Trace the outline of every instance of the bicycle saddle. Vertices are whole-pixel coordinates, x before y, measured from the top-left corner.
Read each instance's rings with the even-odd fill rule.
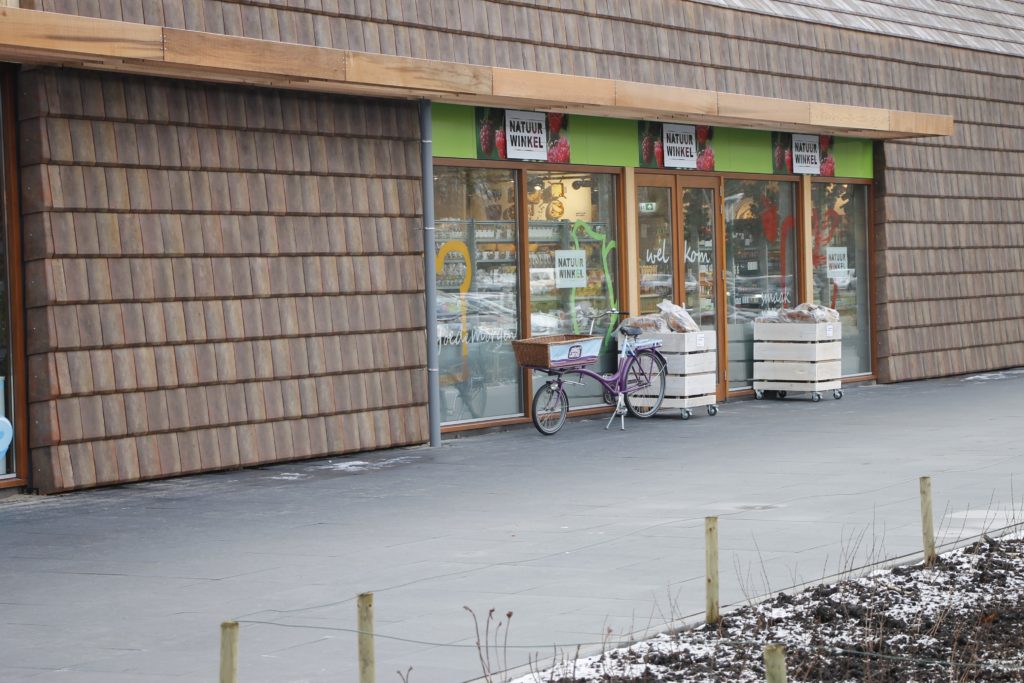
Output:
[[[632,337],[636,337],[640,335],[643,331],[641,328],[633,326],[620,326],[620,332],[627,336]]]

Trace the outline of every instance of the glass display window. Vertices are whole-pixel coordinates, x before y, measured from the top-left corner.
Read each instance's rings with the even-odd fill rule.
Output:
[[[511,341],[519,337],[520,319],[518,290],[519,266],[516,173],[508,170],[438,166],[435,170],[435,213],[437,261],[437,323],[442,422],[449,423],[520,415],[523,410],[521,373],[513,355]]]
[[[812,184],[813,280],[813,302],[838,310],[842,324],[842,371],[844,376],[871,373],[868,247],[869,186],[865,184],[817,182]]]
[[[753,320],[764,311],[792,307],[799,303],[797,285],[797,184],[793,181],[729,179],[725,181],[724,214],[726,239],[725,264],[729,378],[729,390],[750,388],[753,380]]]
[[[529,268],[530,336],[558,334],[586,334],[590,329],[585,314],[620,308],[618,284],[618,214],[615,175],[584,172],[547,171],[527,174],[526,192]],[[613,371],[616,363],[616,348],[612,333],[618,321],[605,318],[594,327],[594,334],[605,337],[599,366],[602,371]],[[602,402],[602,390],[595,384],[588,382],[569,388],[574,408]],[[544,377],[538,375],[534,381],[542,381]]]
[[[618,214],[617,175],[607,173],[436,165],[434,178],[436,243],[437,321],[442,423],[447,425],[525,415],[525,376],[515,361],[511,341],[526,336],[589,333],[586,312],[619,309]],[[604,338],[600,367],[612,370],[617,358],[612,332],[619,321],[604,319],[593,331]],[[573,409],[601,403],[601,392],[593,387],[577,386],[573,388]]]

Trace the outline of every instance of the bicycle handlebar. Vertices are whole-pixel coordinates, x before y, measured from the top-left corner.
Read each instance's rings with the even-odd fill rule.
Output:
[[[581,312],[581,317],[583,317],[591,320],[595,320],[615,314],[629,316],[629,312],[620,310],[610,309],[602,312],[590,314],[586,312]]]

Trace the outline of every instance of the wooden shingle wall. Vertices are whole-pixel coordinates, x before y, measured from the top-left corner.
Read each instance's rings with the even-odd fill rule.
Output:
[[[420,442],[427,439],[419,151],[415,105],[39,68],[21,73],[19,98],[29,364],[30,444],[35,486],[47,492]]]
[[[636,0],[629,2],[595,2],[591,0],[381,0],[377,2],[255,0],[24,0],[21,6],[227,34],[364,51],[681,86],[792,99],[947,114],[956,119],[956,134],[949,138],[887,143],[879,148],[875,265],[880,380],[899,381],[1024,364],[1024,226],[1018,201],[1024,185],[1024,59],[748,13],[681,0]]]

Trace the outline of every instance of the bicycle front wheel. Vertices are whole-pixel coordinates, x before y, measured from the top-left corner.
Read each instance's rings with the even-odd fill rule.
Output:
[[[650,351],[641,351],[630,359],[625,371],[625,378],[627,393],[624,397],[628,413],[637,418],[647,418],[657,413],[664,399],[666,384],[666,363],[660,356]]]
[[[562,388],[549,381],[539,388],[534,396],[531,411],[533,424],[540,433],[546,435],[552,435],[559,431],[565,422],[568,411],[568,397]]]

